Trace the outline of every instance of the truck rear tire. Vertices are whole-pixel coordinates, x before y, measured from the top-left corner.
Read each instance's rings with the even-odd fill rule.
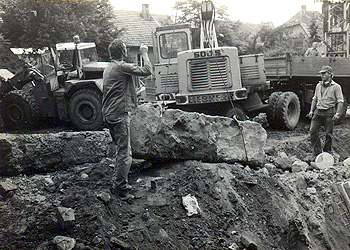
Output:
[[[282,129],[291,130],[295,128],[298,123],[300,116],[300,104],[298,96],[293,92],[285,92],[280,95],[277,107],[276,119],[278,127]]]
[[[70,100],[69,111],[69,115],[72,122],[77,129],[82,130],[97,130],[101,127],[103,123],[102,118],[102,99],[101,95],[96,91],[89,89],[82,89],[73,94]]]
[[[3,121],[6,128],[11,130],[15,129],[28,128],[34,125],[40,116],[40,107],[37,101],[33,95],[29,93],[22,90],[15,90],[7,93],[2,100],[0,108],[1,116]]]
[[[270,127],[273,128],[277,128],[278,126],[277,112],[277,108],[281,94],[283,93],[281,92],[274,92],[270,95],[268,104],[269,103],[267,111],[267,119]]]

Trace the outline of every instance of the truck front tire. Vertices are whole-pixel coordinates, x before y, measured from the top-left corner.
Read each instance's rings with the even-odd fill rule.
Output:
[[[69,115],[72,122],[77,129],[82,130],[97,130],[101,127],[103,123],[102,118],[102,99],[101,95],[96,91],[89,89],[82,89],[73,94],[70,100],[69,111]]]
[[[38,119],[40,115],[40,108],[38,103],[34,96],[31,94],[22,90],[15,90],[7,93],[2,100],[1,103],[0,110],[2,119],[6,128],[11,130],[15,129],[28,128],[34,125]]]

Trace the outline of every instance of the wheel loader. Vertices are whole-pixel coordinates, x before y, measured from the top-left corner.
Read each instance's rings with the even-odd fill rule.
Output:
[[[51,57],[51,69],[53,70],[45,75],[36,68],[29,64],[20,71],[15,74],[11,74],[8,70],[0,70],[0,113],[4,124],[7,129],[18,129],[36,126],[36,124],[46,118],[57,118],[64,121],[71,121],[78,130],[98,130],[102,125],[101,103],[102,99],[102,73],[108,62],[99,62],[95,43],[90,43],[80,42],[76,36],[74,42],[62,43],[58,43],[55,50],[50,49],[49,53]]]

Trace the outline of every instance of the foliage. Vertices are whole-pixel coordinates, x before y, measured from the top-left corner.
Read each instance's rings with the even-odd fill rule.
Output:
[[[109,1],[98,0],[84,1],[56,1],[34,0],[0,0],[1,8],[3,11],[2,18],[3,22],[0,28],[0,30],[6,40],[10,42],[13,47],[25,47],[40,48],[54,45],[59,42],[63,42],[72,41],[73,36],[79,34],[81,41],[95,42],[101,57],[105,57],[107,54],[106,48],[111,41],[118,36],[118,31],[111,20],[113,16],[112,12],[112,8]]]
[[[177,16],[175,21],[178,23],[185,23],[190,24],[193,29],[193,39],[194,47],[199,47],[200,39],[200,30],[201,24],[200,20],[201,8],[201,1],[195,0],[185,0],[187,1],[182,1],[176,2],[175,6],[173,8],[177,10],[178,16]],[[227,12],[227,8],[226,6],[218,5],[220,6],[215,6],[215,18],[218,20],[227,20],[228,15]]]
[[[309,26],[308,29],[309,27],[310,32],[311,42],[319,42],[321,41],[321,37],[319,35],[319,31],[318,33],[319,27],[317,25],[315,20],[313,20]]]
[[[219,46],[234,46],[238,48],[239,54],[251,54],[262,53],[266,56],[281,56],[287,53],[294,55],[303,55],[308,47],[309,39],[301,34],[296,35],[292,34],[287,30],[279,28],[275,29],[270,23],[255,24],[243,23],[240,21],[234,21],[228,20],[227,7],[218,6],[216,10],[217,17],[215,22],[216,30],[218,37]],[[189,23],[193,28],[193,35],[194,47],[198,47],[200,34],[200,2],[196,0],[187,0],[183,1],[177,2],[174,8],[178,10],[180,13],[176,20],[179,23]],[[315,22],[311,23],[309,28],[312,41],[319,41],[318,28]]]
[[[265,56],[269,57],[270,56],[282,56],[288,53],[292,55],[298,55],[300,56],[304,54],[308,47],[308,41],[303,34],[292,34],[287,30],[279,28],[280,29],[276,29],[266,30],[258,34],[263,37],[264,37],[263,42],[263,46],[262,50]]]

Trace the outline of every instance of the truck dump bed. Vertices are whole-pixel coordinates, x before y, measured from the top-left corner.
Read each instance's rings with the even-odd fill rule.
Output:
[[[309,57],[291,56],[287,54],[286,56],[282,57],[265,58],[265,65],[266,75],[268,80],[281,80],[290,78],[295,77],[315,77],[319,76],[319,70],[325,65],[329,65],[333,68],[335,77],[350,77],[350,58],[336,57]]]

